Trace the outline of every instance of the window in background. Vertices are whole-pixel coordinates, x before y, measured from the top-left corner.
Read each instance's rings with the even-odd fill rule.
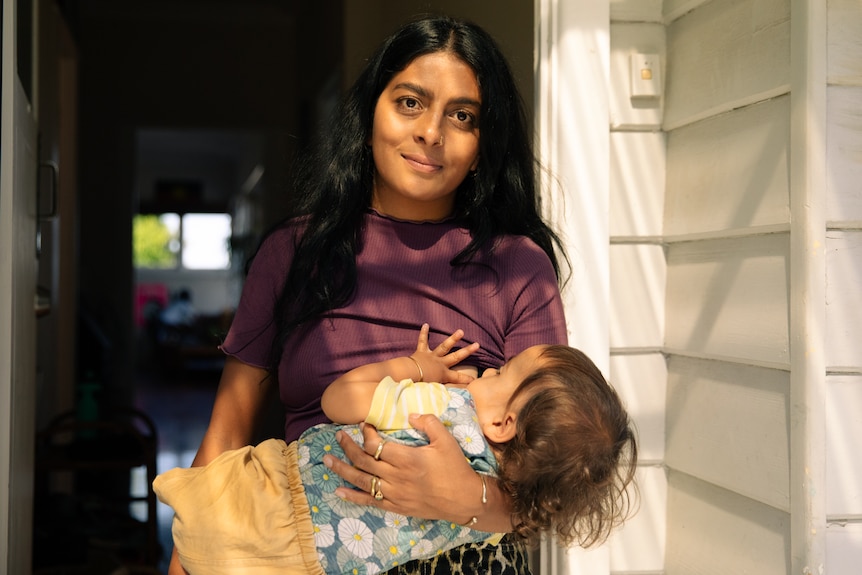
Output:
[[[135,268],[160,269],[221,270],[230,268],[231,216],[227,214],[193,213],[186,214],[165,213],[161,214],[140,214],[135,216],[133,224],[133,251]]]
[[[189,269],[228,269],[230,265],[230,256],[229,245],[231,234],[231,216],[224,214],[187,214],[182,217],[181,229],[182,233],[182,267]]]

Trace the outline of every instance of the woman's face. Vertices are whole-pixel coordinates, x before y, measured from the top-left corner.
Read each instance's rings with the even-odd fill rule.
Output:
[[[478,124],[481,102],[479,86],[473,70],[455,55],[447,52],[437,52],[418,57],[392,78],[379,97],[375,109],[370,143],[376,170],[371,206],[383,214],[414,221],[443,219],[452,213],[456,189],[470,171],[475,170],[478,164],[479,142]]]

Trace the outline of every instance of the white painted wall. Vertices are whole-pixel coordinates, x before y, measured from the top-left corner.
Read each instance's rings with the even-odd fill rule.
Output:
[[[666,106],[663,127],[667,135],[667,165],[663,229],[667,269],[665,352],[668,360],[666,465],[668,478],[666,574],[712,573],[784,574],[790,572],[790,406],[789,269],[791,264],[789,179],[790,113],[790,3],[786,0],[714,0],[710,2],[664,2],[668,65]]]
[[[826,371],[825,410],[825,443],[826,519],[825,566],[828,573],[852,573],[858,571],[862,558],[862,467],[858,438],[862,432],[862,312],[859,304],[862,291],[862,128],[862,32],[862,4],[856,0],[829,0],[827,16],[827,40],[825,158],[825,218],[827,222],[825,251],[826,283],[826,308],[825,359]]]
[[[668,41],[668,84],[664,124],[668,142],[663,239],[667,250],[666,351],[668,362],[666,465],[668,470],[666,573],[722,573],[855,572],[862,557],[861,467],[854,439],[862,430],[862,345],[859,281],[862,276],[862,189],[858,184],[862,169],[862,126],[857,109],[862,98],[862,5],[853,0],[824,3],[804,0],[666,0],[663,7]]]
[[[862,5],[856,0],[666,0],[659,2],[611,1],[611,159],[610,224],[612,376],[630,401],[641,426],[643,459],[661,469],[662,485],[642,478],[646,515],[657,537],[638,531],[638,519],[618,537],[611,565],[614,572],[719,573],[855,572],[862,559],[862,474],[857,439],[862,433],[862,313],[858,305],[862,275],[862,135]],[[656,47],[664,59],[665,92],[658,106],[628,106],[625,70],[628,52]],[[665,390],[650,381],[666,370]],[[667,550],[654,552],[657,539]],[[661,360],[648,361],[654,349]]]
[[[661,80],[666,70],[666,36],[661,13],[661,1],[623,0],[610,2],[610,167],[609,235],[610,295],[610,380],[622,396],[636,425],[639,439],[639,471],[637,479],[640,496],[640,510],[610,541],[610,573],[659,573],[663,571],[665,558],[668,484],[665,468],[667,367],[662,351],[665,337],[665,304],[667,284],[667,263],[661,242],[666,175],[666,135],[661,131],[665,101],[665,82],[659,81],[659,96],[654,98],[632,98],[631,60],[632,54],[656,54],[659,59],[656,73]]]

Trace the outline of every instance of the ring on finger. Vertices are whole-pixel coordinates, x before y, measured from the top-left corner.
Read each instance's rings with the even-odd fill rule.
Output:
[[[385,440],[381,440],[378,445],[373,456],[374,460],[379,461],[380,459],[384,444],[385,444]]]
[[[379,491],[379,483],[380,479],[376,476],[372,476],[371,481],[370,489],[369,491],[372,496],[376,496],[376,495]]]
[[[377,488],[375,493],[374,491],[373,495],[374,499],[378,501],[382,501],[384,498],[383,494],[380,488],[381,482],[379,478],[378,479],[376,483]]]

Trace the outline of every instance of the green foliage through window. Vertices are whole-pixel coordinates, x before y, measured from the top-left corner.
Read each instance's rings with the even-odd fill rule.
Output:
[[[231,215],[221,213],[187,213],[182,215],[175,213],[136,215],[133,221],[133,253],[135,269],[162,269],[211,270],[220,270],[231,269]]]
[[[139,268],[156,268],[160,269],[173,268],[177,266],[177,250],[172,249],[178,242],[178,230],[171,230],[168,224],[159,215],[135,215],[133,222],[133,249],[134,267]]]

